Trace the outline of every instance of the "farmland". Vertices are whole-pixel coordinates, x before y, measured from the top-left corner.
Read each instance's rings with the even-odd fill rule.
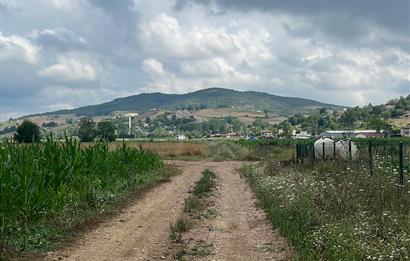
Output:
[[[57,142],[50,138],[46,142],[32,145],[18,145],[5,141],[1,143],[0,150],[1,169],[0,182],[0,226],[1,232],[0,242],[2,252],[15,251],[36,251],[54,248],[56,244],[68,234],[85,221],[95,217],[110,210],[115,202],[125,198],[132,191],[141,189],[155,183],[168,180],[171,172],[167,171],[158,155],[140,148],[130,148],[125,145],[119,146],[110,150],[108,144],[103,142],[84,148],[80,148],[80,144],[73,140],[67,139],[63,142]]]
[[[234,260],[239,257],[251,256],[256,259],[337,260],[346,258],[350,260],[407,260],[410,248],[410,239],[409,143],[407,139],[371,139],[372,148],[369,155],[369,140],[354,140],[360,155],[352,161],[344,161],[335,157],[324,160],[311,158],[309,153],[298,154],[296,144],[308,148],[313,141],[282,140],[187,142],[141,141],[80,143],[70,139],[59,141],[49,138],[42,143],[22,145],[4,141],[1,145],[1,199],[1,240],[3,256],[34,255],[49,260],[68,257],[68,260],[97,260],[109,257],[124,258],[152,258],[172,260],[180,258]],[[398,182],[400,168],[400,140],[402,141],[404,184]],[[132,195],[149,187],[139,198]],[[66,239],[74,239],[72,245],[65,245]],[[91,229],[80,229],[91,224]],[[100,218],[107,217],[103,223]]]

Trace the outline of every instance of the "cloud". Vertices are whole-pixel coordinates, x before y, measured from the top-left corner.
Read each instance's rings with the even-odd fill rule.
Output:
[[[144,59],[142,63],[142,70],[151,75],[164,75],[165,73],[165,71],[162,63],[154,59]]]
[[[30,40],[20,36],[16,35],[4,36],[0,33],[0,43],[2,55],[2,59],[6,61],[21,61],[27,63],[33,64],[37,62],[39,57],[39,52],[40,48],[34,45]]]
[[[119,1],[105,0],[87,0],[90,4],[99,8],[111,18],[113,22],[118,25],[123,26],[129,29],[134,29],[137,25],[139,14],[137,10],[135,9],[135,5],[133,0],[123,0]]]
[[[406,0],[397,0],[393,3],[388,1],[380,0],[364,0],[358,1],[354,0],[336,1],[310,0],[309,1],[303,0],[284,1],[280,0],[254,0],[252,1],[246,0],[176,0],[176,7],[181,8],[192,2],[199,4],[210,5],[217,5],[221,8],[228,9],[233,9],[245,11],[256,10],[267,12],[284,12],[316,18],[327,17],[326,22],[337,21],[335,14],[340,17],[346,17],[356,22],[356,18],[364,18],[382,26],[401,33],[408,34],[410,23],[410,2]],[[337,31],[346,30],[353,32],[357,28],[349,23],[347,28],[344,24],[334,23],[329,27],[336,29],[337,25]],[[349,22],[346,18],[344,22]],[[329,23],[321,23],[326,25]]]
[[[161,13],[148,22],[140,25],[140,34],[138,37],[140,43],[144,51],[150,54],[159,54],[165,57],[180,59],[191,59],[207,57],[211,57],[217,55],[226,55],[235,51],[239,51],[232,36],[222,30],[212,29],[194,28],[190,30],[185,30],[180,27],[178,20],[174,17]]]
[[[1,94],[4,98],[0,110],[2,115],[20,115],[36,112],[42,112],[56,108],[69,108],[107,101],[119,97],[149,91],[156,92],[181,93],[216,86],[244,90],[263,91],[279,95],[304,97],[345,105],[358,105],[383,103],[392,98],[409,93],[410,46],[408,1],[398,0],[393,3],[379,0],[348,1],[298,0],[293,1],[265,0],[246,1],[242,0],[174,0],[131,0],[119,1],[97,0],[4,0],[0,7],[5,18],[0,38],[2,70]]]
[[[61,52],[78,49],[84,49],[89,43],[82,37],[75,34],[74,32],[63,27],[58,27],[58,28],[39,30],[35,30],[32,34],[32,39],[39,45],[45,48],[50,48]]]
[[[44,68],[38,71],[38,73],[40,76],[53,78],[58,81],[69,81],[67,82],[76,81],[95,81],[98,75],[96,69],[90,64],[86,61],[84,61],[71,57],[67,57],[63,56],[58,58],[58,63],[52,65]]]

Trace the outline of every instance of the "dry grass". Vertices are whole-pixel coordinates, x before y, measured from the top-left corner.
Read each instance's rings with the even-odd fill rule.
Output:
[[[142,143],[143,148],[157,153],[161,156],[173,157],[184,156],[207,156],[208,152],[208,145],[200,143],[185,143],[165,142],[161,142],[159,143]]]
[[[206,157],[208,154],[208,144],[202,143],[175,142],[138,142],[132,141],[134,142],[126,142],[127,147],[141,147],[147,150],[154,152],[158,154],[162,157],[168,158],[183,157]],[[113,142],[109,144],[109,148],[113,149],[121,145],[121,142]],[[88,146],[89,143],[82,143],[81,146]]]
[[[271,124],[277,123],[281,122],[287,118],[276,115],[278,114],[270,113],[268,114],[268,118],[265,118],[265,114],[263,112],[249,111],[243,111],[235,109],[227,108],[221,108],[219,109],[207,109],[199,110],[194,112],[195,117],[205,121],[209,120],[210,118],[219,117],[226,117],[230,116],[232,117],[236,117],[243,123],[248,125],[253,123],[256,118],[262,118]]]

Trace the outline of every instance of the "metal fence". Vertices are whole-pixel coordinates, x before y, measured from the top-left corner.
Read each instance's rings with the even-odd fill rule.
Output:
[[[369,174],[377,174],[381,173],[390,175],[392,174],[397,175],[397,183],[403,185],[406,174],[410,173],[410,142],[396,141],[392,142],[391,140],[381,141],[374,141],[370,140],[349,140],[347,154],[349,156],[344,159],[341,158],[336,151],[336,141],[333,142],[333,148],[325,147],[325,142],[315,148],[313,141],[312,143],[295,144],[295,163],[302,164],[315,164],[320,161],[327,161],[331,160],[336,161],[344,161],[354,167],[360,168],[369,172]],[[322,154],[320,154],[325,156],[318,158],[317,155],[317,150],[323,150]],[[325,150],[329,151],[329,149],[333,149],[333,153],[325,153]],[[356,148],[353,153],[352,148]]]

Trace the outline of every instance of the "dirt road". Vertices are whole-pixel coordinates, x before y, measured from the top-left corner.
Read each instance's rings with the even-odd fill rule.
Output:
[[[167,255],[169,244],[170,224],[176,221],[182,210],[184,200],[188,195],[188,191],[200,177],[203,170],[209,168],[216,172],[219,182],[216,203],[218,214],[216,218],[209,222],[214,229],[205,231],[200,235],[214,246],[214,253],[204,260],[285,260],[288,254],[286,241],[271,229],[264,213],[255,207],[253,195],[245,182],[235,170],[241,166],[240,162],[201,162],[168,161],[171,163],[181,167],[183,171],[181,175],[173,177],[171,181],[160,185],[149,191],[141,198],[137,199],[135,203],[111,220],[100,225],[96,229],[85,234],[76,242],[48,256],[47,260],[153,260],[170,259]]]

